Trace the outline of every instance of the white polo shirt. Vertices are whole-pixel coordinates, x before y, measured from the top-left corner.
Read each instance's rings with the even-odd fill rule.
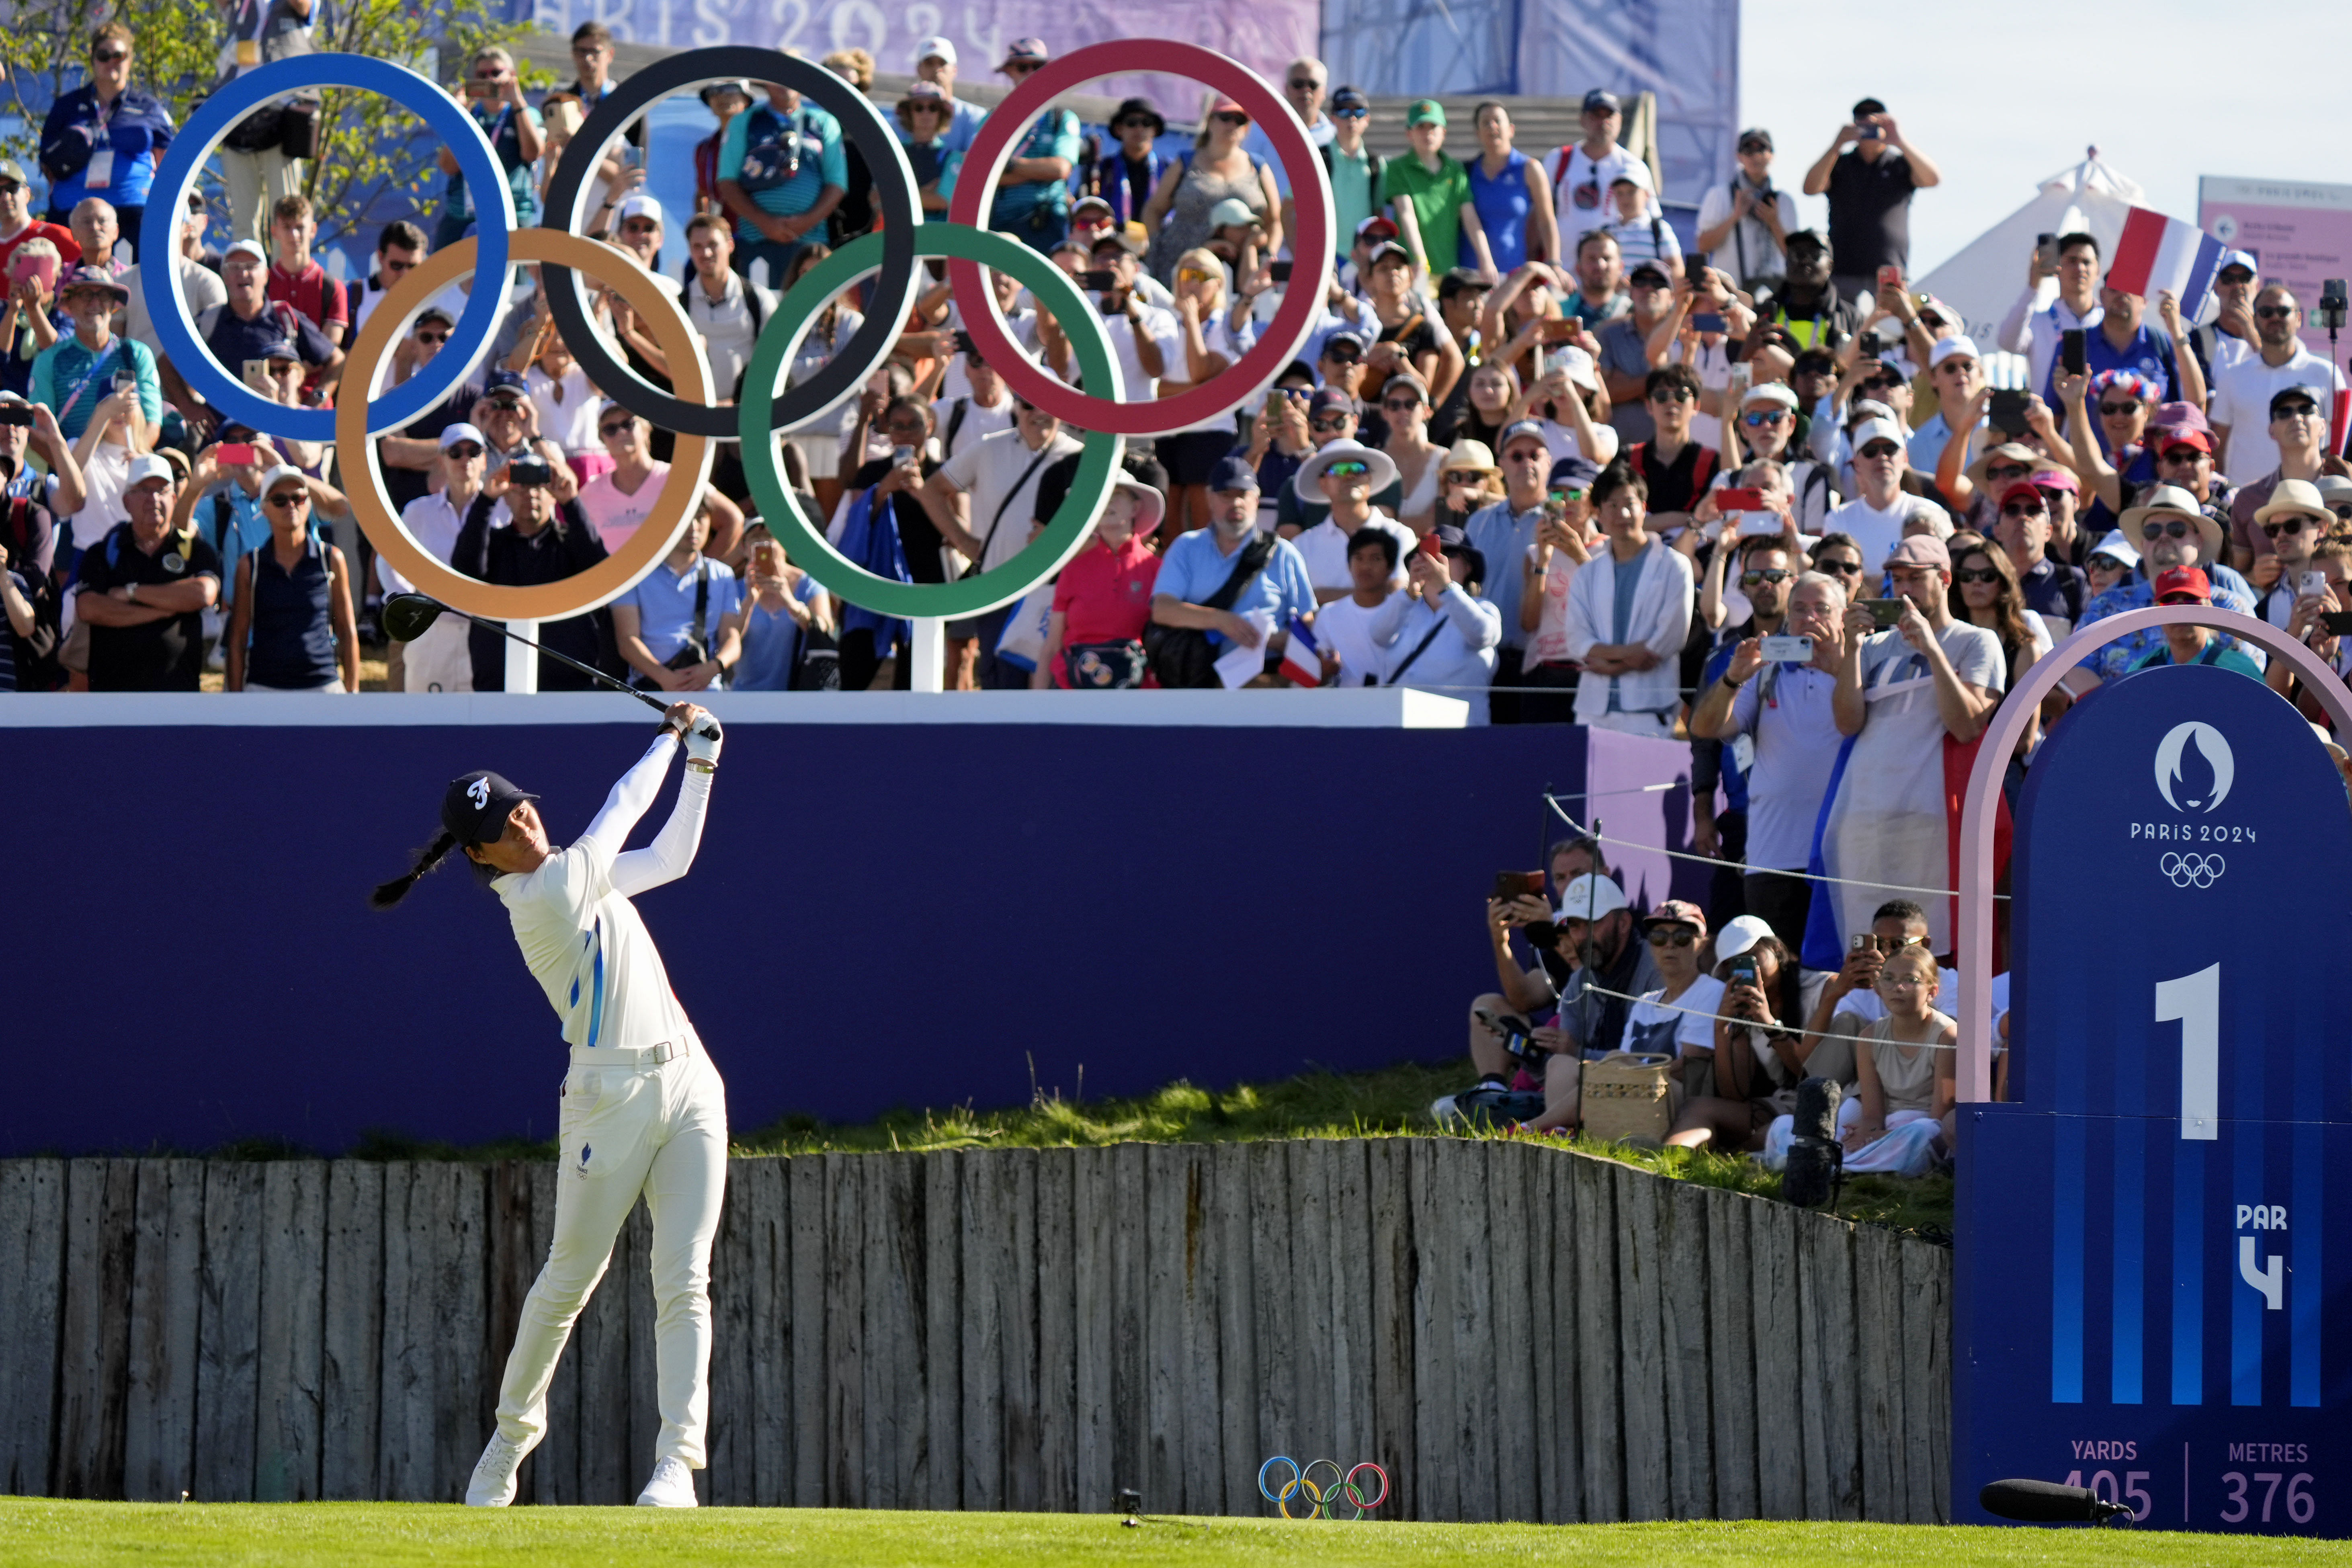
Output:
[[[2347,388],[2344,375],[2327,361],[2298,344],[2295,353],[2284,363],[2272,367],[2257,353],[2215,369],[2209,414],[2210,424],[2230,429],[2225,451],[2226,477],[2236,486],[2262,479],[2280,467],[2278,448],[2269,433],[2271,399],[2279,392],[2298,385],[2317,391],[2322,420],[2332,420],[2334,395]]]

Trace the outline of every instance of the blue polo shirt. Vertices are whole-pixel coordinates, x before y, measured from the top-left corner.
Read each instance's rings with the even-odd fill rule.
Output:
[[[788,690],[802,640],[801,628],[786,611],[771,612],[753,603],[745,620],[741,657],[729,682],[733,689]],[[793,598],[804,605],[813,603],[823,592],[814,578],[803,574],[792,590]]]
[[[1486,563],[1486,595],[1502,616],[1503,647],[1524,648],[1530,634],[1521,629],[1519,618],[1527,552],[1533,544],[1541,517],[1540,506],[1515,515],[1507,499],[1472,514],[1464,526],[1468,542],[1484,554]]]
[[[1242,545],[1230,555],[1218,550],[1214,525],[1181,533],[1167,549],[1152,591],[1171,595],[1180,602],[1199,605],[1214,595],[1228,578]],[[1262,609],[1273,612],[1277,631],[1286,630],[1291,616],[1311,617],[1318,606],[1304,559],[1288,541],[1276,540],[1264,568],[1242,589],[1230,609],[1244,616]],[[1227,639],[1213,629],[1208,634],[1213,646],[1222,646]]]
[[[707,569],[709,589],[704,614],[706,645],[716,647],[720,617],[734,614],[740,605],[740,586],[732,570],[723,563],[699,556],[682,574],[671,568],[667,557],[621,601],[636,608],[640,617],[640,637],[656,660],[666,663],[683,647],[694,625],[699,574]]]
[[[2084,335],[2084,357],[2086,372],[2092,378],[2106,371],[2126,370],[2138,373],[2162,387],[2165,402],[2179,398],[2176,350],[2170,338],[2152,330],[2144,322],[2120,350],[2113,346],[2102,327],[2088,328]],[[2053,388],[2058,367],[2058,356],[2053,354],[2050,369],[2045,374],[2042,395],[2053,409],[2060,406]],[[2097,421],[2093,408],[2093,427],[2104,449],[2105,443],[2105,428]]]

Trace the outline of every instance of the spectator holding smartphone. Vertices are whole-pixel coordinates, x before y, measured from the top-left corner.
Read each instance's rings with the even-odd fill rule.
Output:
[[[1665,1142],[1671,1147],[1708,1148],[1726,1153],[1760,1151],[1775,1111],[1773,1096],[1796,1085],[1800,1076],[1790,1061],[1801,1033],[1782,1023],[1778,1014],[1784,981],[1796,973],[1794,956],[1757,916],[1744,915],[1726,923],[1715,940],[1718,963],[1712,976],[1721,989],[1706,1047],[1686,1047],[1711,1056],[1712,1084],[1687,1099]]]
[[[81,435],[100,401],[110,392],[128,391],[135,395],[143,421],[159,424],[163,412],[156,361],[143,344],[112,334],[112,314],[129,300],[129,290],[109,273],[83,267],[60,278],[58,300],[74,324],[73,335],[61,338],[33,361],[30,399],[56,411],[58,426],[68,440]]]
[[[1532,543],[1521,551],[1517,626],[1527,640],[1518,682],[1528,692],[1517,700],[1520,722],[1574,722],[1574,700],[1581,669],[1570,655],[1569,596],[1575,575],[1606,542],[1592,522],[1591,488],[1601,470],[1598,465],[1577,456],[1553,462],[1543,490]]]
[[[1941,174],[1935,164],[1906,141],[1883,102],[1873,96],[1854,104],[1851,122],[1842,127],[1803,179],[1804,195],[1828,196],[1830,241],[1843,266],[1831,283],[1844,300],[1856,302],[1874,289],[1880,267],[1908,270],[1908,207],[1914,190],[1940,184]]]
[[[1949,517],[1936,503],[1905,489],[1902,479],[1908,469],[1906,433],[1893,418],[1871,417],[1855,428],[1850,437],[1854,452],[1853,469],[1857,491],[1853,499],[1832,510],[1823,520],[1825,529],[1850,536],[1861,552],[1868,587],[1875,584],[1877,570],[1916,521],[1935,533],[1950,531]]]
[[[1464,700],[1469,707],[1468,723],[1480,726],[1490,721],[1486,689],[1491,680],[1502,624],[1494,605],[1479,595],[1487,563],[1459,530],[1445,524],[1431,531],[1439,553],[1417,547],[1406,557],[1407,592],[1390,600],[1372,622],[1370,638],[1383,649],[1382,684],[1421,686]]]
[[[1995,345],[2003,351],[2028,355],[2027,385],[2054,402],[2051,395],[2062,337],[2068,331],[2087,332],[2100,324],[2104,311],[2099,300],[2100,247],[2096,237],[2086,232],[2070,232],[2053,238],[2046,259],[2039,244],[2030,257],[2028,284],[1996,331]],[[2048,306],[2037,308],[2042,282],[2055,278],[2057,294]]]
[[[1738,171],[1727,184],[1709,186],[1697,214],[1697,248],[1705,253],[1707,265],[1727,274],[1749,294],[1786,275],[1785,247],[1790,235],[1798,228],[1799,217],[1794,195],[1774,187],[1769,173],[1776,150],[1769,132],[1759,127],[1740,132],[1736,151]]]
[[[1937,1009],[1938,971],[1929,949],[1908,942],[1885,954],[1873,970],[1873,985],[1881,1011],[1872,1018],[1850,1012],[1837,1014],[1826,1032],[1853,1037],[1825,1041],[1822,1028],[1809,1025],[1804,1040],[1809,1059],[1828,1054],[1822,1047],[1836,1046],[1842,1059],[1851,1060],[1853,1091],[1839,1107],[1837,1124],[1846,1170],[1921,1175],[1949,1152],[1950,1118],[1956,1099],[1957,1025],[1949,1015]],[[1781,1167],[1793,1132],[1793,1117],[1781,1117],[1769,1130],[1764,1160],[1769,1169]]]
[[[471,60],[464,92],[468,110],[483,130],[506,174],[518,225],[536,223],[540,207],[530,169],[544,151],[545,136],[541,113],[525,100],[512,57],[505,48],[493,47],[478,50]],[[447,179],[442,212],[434,238],[435,249],[445,248],[464,237],[478,217],[478,196],[468,191],[456,154],[445,146],[436,154],[438,167]],[[592,226],[603,222],[602,212],[591,214]]]

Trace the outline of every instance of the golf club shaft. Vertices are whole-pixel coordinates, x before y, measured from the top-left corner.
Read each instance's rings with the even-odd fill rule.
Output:
[[[593,667],[512,631],[503,623],[456,610],[476,625],[490,629],[568,666],[615,690],[633,696],[658,711],[667,713],[669,704],[659,696],[632,687]]]

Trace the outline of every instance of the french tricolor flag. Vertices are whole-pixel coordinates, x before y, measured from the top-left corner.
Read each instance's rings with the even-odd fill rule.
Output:
[[[1324,679],[1318,647],[1308,626],[1294,616],[1288,623],[1288,637],[1280,670],[1284,677],[1298,686],[1310,688],[1319,687]]]
[[[2137,295],[2153,306],[2158,292],[2169,289],[2174,295],[2184,321],[2195,321],[2209,296],[2224,251],[2221,242],[2188,223],[2136,205],[2130,209],[2108,269],[2107,285],[2118,290]]]

